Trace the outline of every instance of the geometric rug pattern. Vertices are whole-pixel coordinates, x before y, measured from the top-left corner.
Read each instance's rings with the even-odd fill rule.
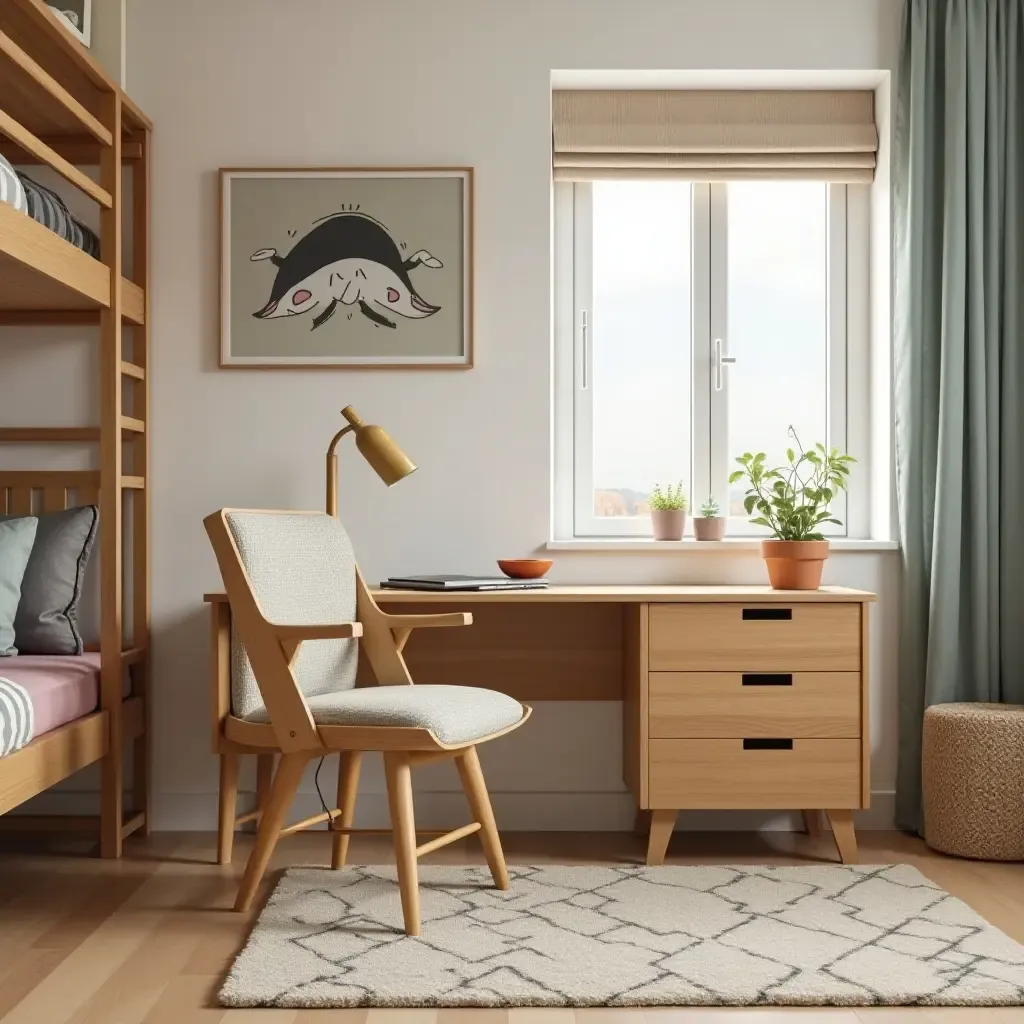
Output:
[[[405,937],[395,868],[384,866],[288,870],[279,882],[220,992],[221,1004],[238,1007],[443,1007],[715,1005],[1018,1005],[1024,1003],[1024,948],[909,866],[510,866],[511,889],[494,890],[487,867],[421,865],[422,935]]]

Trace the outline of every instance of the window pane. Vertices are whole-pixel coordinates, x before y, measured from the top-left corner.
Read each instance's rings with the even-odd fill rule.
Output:
[[[766,451],[770,466],[783,463],[787,446],[796,447],[786,433],[791,424],[805,447],[827,442],[828,248],[828,185],[817,182],[751,182],[728,184],[727,352],[737,360],[726,372],[728,384],[728,454],[730,471],[735,467],[734,458],[746,451]],[[743,482],[730,487],[730,514],[743,516]]]
[[[645,514],[646,498],[653,484],[681,480],[690,492],[691,301],[691,186],[684,182],[596,182],[593,186],[593,308],[590,317],[593,446],[594,515],[600,517]]]

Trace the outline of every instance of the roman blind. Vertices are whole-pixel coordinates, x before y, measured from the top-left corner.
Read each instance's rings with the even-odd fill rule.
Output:
[[[702,180],[729,180],[759,178],[810,179],[838,182],[871,182],[879,140],[874,118],[874,93],[868,90],[815,91],[811,90],[560,90],[553,93],[553,162],[555,180],[656,177]]]

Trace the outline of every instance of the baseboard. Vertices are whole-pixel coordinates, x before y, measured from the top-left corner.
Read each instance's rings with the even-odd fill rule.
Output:
[[[500,829],[507,831],[626,831],[633,827],[635,808],[630,795],[623,793],[524,793],[494,792],[491,799]],[[706,831],[786,831],[802,828],[798,814],[786,812],[717,811],[681,812],[677,827],[683,830]],[[161,831],[213,830],[217,824],[217,794],[163,793],[157,797],[155,828]],[[416,816],[422,827],[452,828],[466,822],[468,810],[462,793],[449,791],[416,792]],[[871,809],[856,813],[856,827],[867,830],[892,830],[895,793],[882,791],[873,794]],[[383,828],[390,826],[384,793],[364,793],[357,805],[355,824],[360,827]],[[311,816],[321,810],[316,793],[300,792],[293,805],[291,818]],[[239,804],[251,804],[251,795],[243,794]]]

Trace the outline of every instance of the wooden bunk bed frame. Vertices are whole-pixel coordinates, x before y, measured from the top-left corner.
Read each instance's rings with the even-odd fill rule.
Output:
[[[95,259],[7,203],[0,203],[0,325],[98,324],[100,416],[96,427],[37,426],[0,428],[0,441],[19,444],[86,443],[98,445],[98,470],[0,472],[0,511],[26,515],[99,502],[100,511],[100,703],[97,711],[43,735],[0,761],[0,815],[91,763],[102,762],[99,817],[9,816],[0,819],[0,828],[98,829],[102,857],[120,857],[124,837],[150,828],[149,509],[148,487],[149,289],[148,233],[150,121],[39,0],[4,0],[0,7],[0,151],[15,164],[44,163],[100,205],[101,260]],[[123,167],[132,174],[132,279],[123,278]],[[130,740],[133,749],[132,810],[124,809],[124,747]],[[99,166],[98,183],[79,167]],[[124,699],[125,672],[131,677],[131,695]]]

